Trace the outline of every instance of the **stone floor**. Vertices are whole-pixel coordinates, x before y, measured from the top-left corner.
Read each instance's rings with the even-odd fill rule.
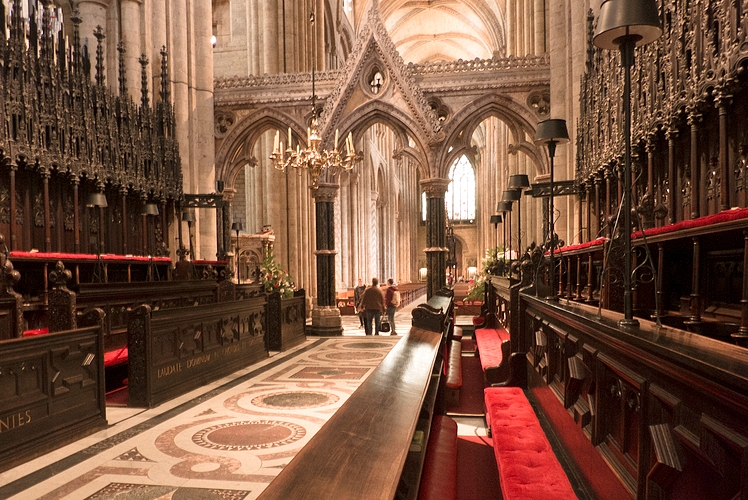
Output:
[[[346,400],[381,361],[400,338],[396,336],[365,337],[357,316],[343,316],[344,337],[326,338],[309,337],[305,343],[282,354],[274,353],[266,360],[153,409],[107,407],[108,428],[25,464],[0,474],[0,498],[17,500],[110,499],[254,499]],[[396,314],[396,332],[408,332],[412,306]]]

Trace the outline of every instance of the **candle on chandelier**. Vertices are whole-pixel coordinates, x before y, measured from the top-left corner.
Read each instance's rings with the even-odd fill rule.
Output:
[[[290,126],[288,129],[288,146],[290,150],[292,143],[292,131]]]
[[[279,143],[279,131],[276,131],[276,133],[274,139],[274,151],[276,152],[278,151]]]
[[[337,150],[338,148],[339,134],[339,130],[337,129],[335,130],[334,149]]]
[[[309,126],[307,129],[307,147],[310,148],[311,146],[311,130]]]

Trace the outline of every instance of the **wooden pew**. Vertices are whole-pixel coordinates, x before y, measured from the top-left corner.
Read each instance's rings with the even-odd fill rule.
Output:
[[[0,341],[0,472],[104,428],[106,424],[104,385],[102,311],[93,309],[78,319],[79,328],[43,335]]]
[[[265,298],[247,299],[160,310],[153,310],[149,305],[141,305],[131,310],[128,319],[128,342],[129,360],[128,375],[129,407],[152,407],[268,357],[265,345]]]
[[[426,433],[424,444],[428,439],[441,370],[438,355],[442,334],[413,326],[408,333],[399,341],[382,362],[309,442],[258,497],[263,500],[287,500],[317,498],[356,498],[362,500],[392,500],[396,498],[416,498],[426,450],[408,452],[416,429]]]

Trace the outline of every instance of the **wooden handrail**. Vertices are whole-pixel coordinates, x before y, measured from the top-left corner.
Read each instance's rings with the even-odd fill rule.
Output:
[[[259,496],[261,500],[287,500],[317,498],[330,498],[370,500],[390,500],[394,498],[410,445],[432,377],[432,368],[435,364],[442,334],[412,327],[357,390]]]

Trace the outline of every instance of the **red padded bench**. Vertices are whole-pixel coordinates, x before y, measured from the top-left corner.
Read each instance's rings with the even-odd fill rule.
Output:
[[[577,497],[561,465],[556,457],[531,405],[521,388],[513,387],[486,387],[484,391],[485,414],[487,425],[491,433],[497,463],[503,500],[519,499],[524,500],[577,500]]]
[[[453,340],[450,346],[446,369],[446,390],[445,394],[447,407],[459,405],[460,391],[462,384],[462,365],[461,361],[462,355],[462,345],[460,340]]]
[[[456,495],[457,469],[457,423],[452,419],[446,416],[434,415],[432,422],[431,429],[428,441],[419,490],[418,500],[448,500],[455,499]]]
[[[110,351],[104,353],[104,364],[105,368],[107,368],[128,362],[128,347],[124,345],[124,347]]]
[[[476,344],[476,351],[479,357],[487,386],[488,385],[507,381],[510,375],[509,362],[509,358],[511,353],[510,338],[509,332],[501,326],[491,328],[477,328],[474,333]]]

